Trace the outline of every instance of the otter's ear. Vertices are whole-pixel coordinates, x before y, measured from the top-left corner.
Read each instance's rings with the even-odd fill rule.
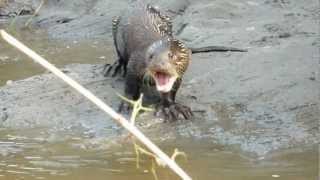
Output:
[[[170,43],[171,41],[170,46],[171,44],[170,48],[172,52],[178,53],[182,55],[183,56],[190,56],[191,52],[189,48],[186,47],[184,43],[176,39],[172,39],[171,38]]]
[[[178,59],[177,54],[173,53],[175,52],[169,51],[168,56],[169,60],[170,60],[174,62],[178,61],[176,60]]]

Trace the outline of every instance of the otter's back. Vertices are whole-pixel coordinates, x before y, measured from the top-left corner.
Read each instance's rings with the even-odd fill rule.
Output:
[[[148,46],[157,41],[165,37],[171,37],[172,32],[171,27],[171,23],[168,17],[161,14],[158,10],[153,7],[149,5],[144,5],[138,2],[131,10],[127,11],[126,14],[121,17],[118,27],[118,31],[116,37],[117,42],[119,51],[122,56],[129,58],[132,53],[136,51],[145,52]]]

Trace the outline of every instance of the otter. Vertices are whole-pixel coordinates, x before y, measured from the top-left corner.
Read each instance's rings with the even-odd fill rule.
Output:
[[[177,91],[179,90],[183,77],[191,60],[191,50],[185,46],[183,42],[173,37],[172,32],[172,24],[170,18],[162,13],[156,8],[149,4],[145,5],[139,2],[128,14],[127,16],[115,17],[112,22],[112,32],[115,48],[119,59],[113,64],[107,68],[106,75],[110,74],[111,69],[115,69],[112,76],[115,76],[122,68],[125,79],[125,96],[130,99],[137,100],[140,96],[142,86],[146,79],[152,84],[154,84],[155,88],[159,93],[160,97],[160,101],[156,108],[156,112],[162,113],[167,120],[177,120],[181,114],[186,119],[190,119],[193,115],[191,109],[187,106],[177,103],[175,99]],[[123,101],[119,107],[119,111],[122,111],[125,105],[129,106]]]

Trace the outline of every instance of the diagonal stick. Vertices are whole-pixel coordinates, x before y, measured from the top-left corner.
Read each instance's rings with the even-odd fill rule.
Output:
[[[133,125],[128,121],[121,115],[116,112],[110,107],[88,90],[72,79],[46,60],[29,48],[23,44],[3,30],[0,30],[0,34],[4,40],[13,46],[27,55],[42,66],[47,69],[60,78],[88,99],[95,104],[102,110],[108,114],[119,123],[139,140],[155,154],[162,160],[178,175],[184,180],[191,180],[191,177],[187,174],[170,158],[163,152],[150,140],[140,131]]]

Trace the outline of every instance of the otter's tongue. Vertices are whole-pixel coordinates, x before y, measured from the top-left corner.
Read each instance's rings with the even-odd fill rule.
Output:
[[[170,76],[166,74],[161,72],[157,72],[155,76],[156,76],[157,82],[159,86],[164,86],[169,82]]]
[[[157,72],[156,74],[155,72],[155,77],[153,78],[155,78],[157,90],[160,92],[169,92],[171,90],[174,83],[176,79],[176,77],[174,77],[166,73],[161,72]]]

